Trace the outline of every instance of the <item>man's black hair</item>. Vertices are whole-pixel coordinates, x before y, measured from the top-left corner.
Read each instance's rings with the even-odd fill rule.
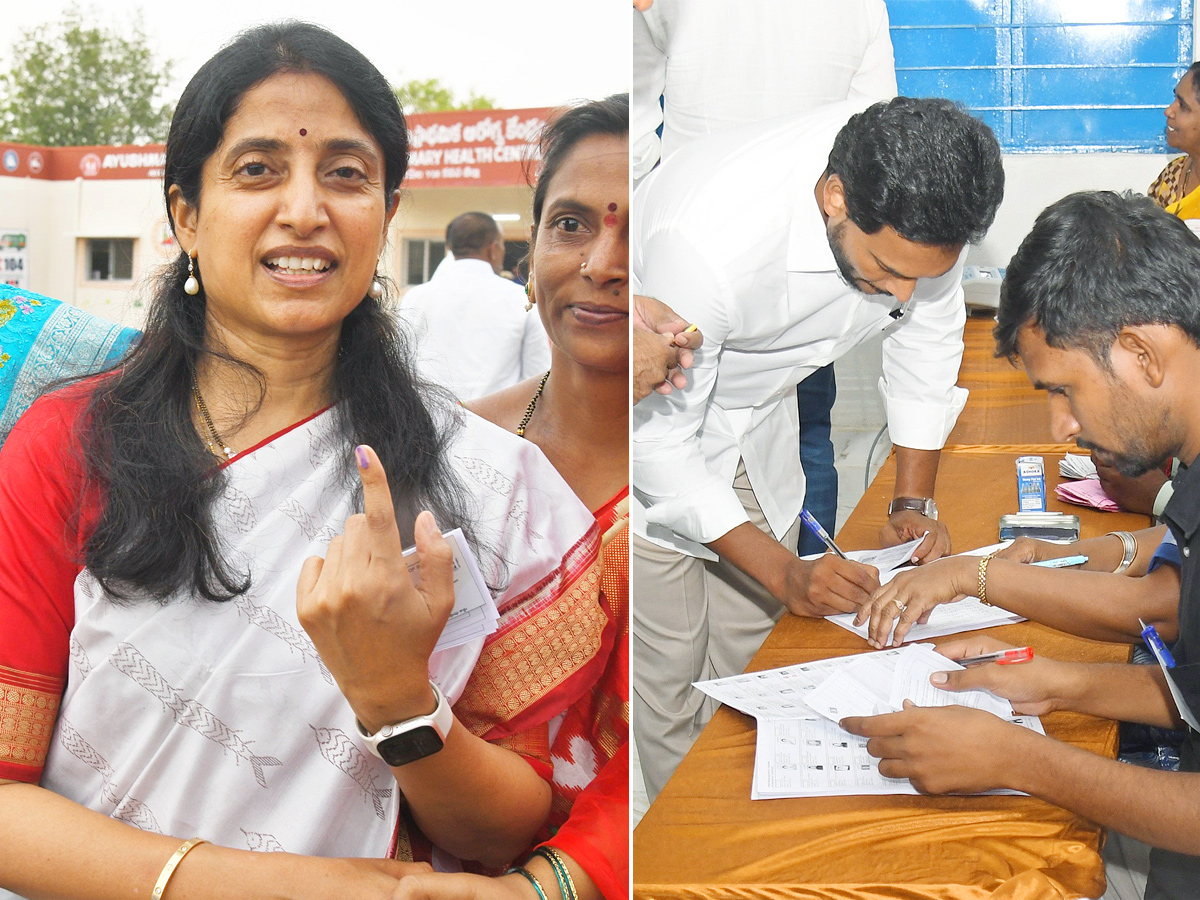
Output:
[[[450,222],[446,231],[446,243],[454,257],[475,256],[489,245],[502,239],[501,232],[494,218],[486,213],[473,211],[461,214]]]
[[[1003,196],[1004,180],[1000,147],[990,128],[948,100],[899,97],[875,104],[850,119],[837,135],[828,160],[829,173],[838,175],[844,186],[849,218],[866,234],[874,234],[888,225],[904,238],[920,244],[954,247],[981,240],[991,224]]]
[[[1043,211],[1009,263],[1002,287],[995,331],[997,355],[1016,359],[1018,331],[1027,324],[1042,329],[1047,345],[1060,349],[1085,349],[1103,369],[1111,371],[1110,351],[1121,329],[1150,324],[1178,326],[1200,346],[1200,242],[1183,221],[1163,210],[1145,196],[1108,192],[1081,192],[1064,197]]]

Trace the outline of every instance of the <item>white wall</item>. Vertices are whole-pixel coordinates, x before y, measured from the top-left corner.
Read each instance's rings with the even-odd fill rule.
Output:
[[[1087,190],[1129,190],[1144,192],[1166,163],[1176,155],[1121,153],[1079,153],[1075,154],[1004,154],[1006,182],[1005,197],[992,228],[983,242],[971,249],[968,256],[968,264],[1004,268],[1040,212],[1047,206],[1070,193]]]

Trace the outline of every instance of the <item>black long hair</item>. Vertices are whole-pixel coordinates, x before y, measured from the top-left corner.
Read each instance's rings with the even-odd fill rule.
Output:
[[[142,339],[117,371],[101,379],[90,401],[82,433],[82,448],[88,479],[105,495],[103,511],[85,546],[84,562],[110,595],[121,600],[147,596],[163,602],[182,589],[213,601],[229,600],[250,588],[250,573],[235,571],[224,558],[212,511],[225,479],[192,424],[192,386],[198,360],[205,354],[224,356],[263,384],[260,372],[204,344],[206,305],[203,290],[194,297],[183,292],[188,257],[182,253],[157,276]],[[408,139],[404,116],[386,80],[361,53],[322,27],[289,21],[256,27],[239,35],[201,68],[187,86],[172,119],[165,157],[164,190],[171,226],[170,191],[176,186],[190,206],[200,209],[203,164],[222,141],[225,126],[248,91],[278,72],[312,72],[332,81],[384,152],[386,197],[391,204],[408,165]],[[332,387],[336,430],[349,443],[368,443],[376,450],[389,479],[404,541],[410,544],[416,512],[432,509],[441,527],[469,527],[464,495],[445,458],[456,416],[436,414],[438,397],[418,381],[392,316],[380,301],[367,295],[343,322]],[[356,482],[351,454],[346,454],[343,476],[348,486]]]

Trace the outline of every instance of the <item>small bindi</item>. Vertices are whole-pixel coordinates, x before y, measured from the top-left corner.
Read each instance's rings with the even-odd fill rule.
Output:
[[[603,224],[608,227],[615,227],[617,224],[617,217],[614,215],[618,207],[617,202],[610,202],[607,207],[609,214],[603,217]]]
[[[299,131],[300,136],[302,136],[302,137],[307,135],[307,129],[303,128],[302,127]]]

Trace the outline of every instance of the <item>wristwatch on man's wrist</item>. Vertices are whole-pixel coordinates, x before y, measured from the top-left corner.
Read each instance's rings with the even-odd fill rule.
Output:
[[[899,510],[913,510],[928,518],[936,521],[938,517],[938,510],[936,504],[932,498],[897,497],[889,504],[888,513],[889,517]]]
[[[356,721],[358,734],[368,751],[392,767],[399,767],[434,754],[443,748],[446,737],[454,722],[454,716],[449,703],[436,684],[429,681],[438,704],[432,714],[416,717],[383,727],[373,734],[368,734],[360,722]]]

